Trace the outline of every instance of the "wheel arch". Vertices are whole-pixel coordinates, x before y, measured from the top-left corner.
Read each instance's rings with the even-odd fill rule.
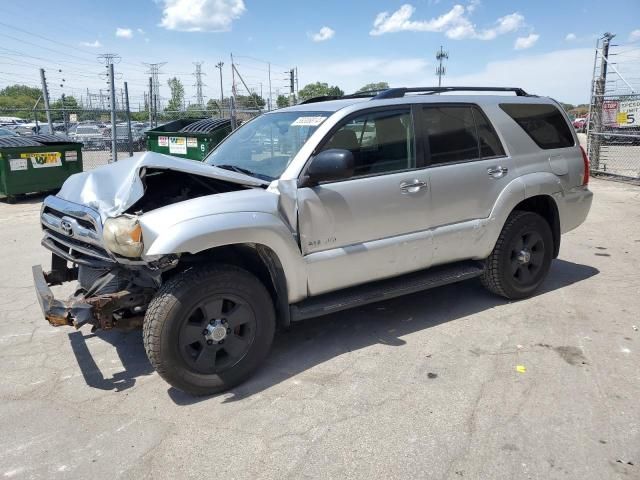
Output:
[[[523,200],[514,207],[512,211],[518,210],[532,212],[541,216],[546,220],[550,227],[552,233],[554,245],[553,254],[553,258],[557,258],[560,249],[561,237],[560,220],[558,207],[555,200],[551,195],[545,194],[540,194],[529,197]]]

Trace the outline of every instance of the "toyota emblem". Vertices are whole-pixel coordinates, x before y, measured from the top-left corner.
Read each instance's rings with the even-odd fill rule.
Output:
[[[65,220],[61,220],[61,227],[64,233],[69,236],[73,236],[73,229],[72,225],[69,221]]]

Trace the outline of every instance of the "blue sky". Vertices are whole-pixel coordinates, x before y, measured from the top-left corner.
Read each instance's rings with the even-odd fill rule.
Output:
[[[193,102],[193,61],[204,61],[206,97],[219,97],[219,77],[214,63],[225,61],[223,85],[227,93],[230,85],[229,53],[235,54],[239,70],[252,90],[268,92],[267,63],[272,62],[272,92],[286,93],[285,69],[298,66],[300,85],[319,80],[338,85],[349,92],[371,81],[387,81],[393,85],[435,85],[435,52],[442,44],[449,54],[445,84],[522,86],[530,91],[574,103],[588,101],[595,39],[605,31],[613,31],[622,52],[619,71],[640,84],[640,57],[632,50],[640,47],[640,0],[613,0],[603,4],[592,0],[528,1],[477,0],[333,1],[311,2],[299,1],[205,0],[118,0],[100,1],[64,0],[51,9],[51,2],[32,0],[25,4],[4,0],[1,5],[0,87],[19,81],[38,85],[38,67],[45,67],[54,97],[62,93],[77,96],[106,87],[96,55],[105,52],[118,53],[123,59],[116,67],[119,82],[128,81],[133,103],[140,102],[148,77],[141,62],[168,62],[163,68],[162,95],[168,95],[165,79],[176,74],[183,81]],[[37,33],[36,37],[18,29]]]

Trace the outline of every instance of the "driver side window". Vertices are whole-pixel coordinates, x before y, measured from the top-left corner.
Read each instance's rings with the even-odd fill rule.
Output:
[[[335,132],[320,150],[337,149],[344,149],[352,152],[355,164],[354,177],[373,175],[405,170],[414,168],[416,164],[413,122],[410,108],[373,112],[351,118]]]

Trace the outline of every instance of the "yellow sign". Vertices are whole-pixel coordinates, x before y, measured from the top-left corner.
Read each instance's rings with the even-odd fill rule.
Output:
[[[618,114],[617,112],[616,123],[618,123],[620,125],[626,125],[628,121],[627,114],[627,112],[619,112]]]
[[[30,159],[32,164],[33,168],[41,168],[61,166],[62,165],[60,152],[39,152],[37,153],[21,153],[19,157],[26,159]]]

